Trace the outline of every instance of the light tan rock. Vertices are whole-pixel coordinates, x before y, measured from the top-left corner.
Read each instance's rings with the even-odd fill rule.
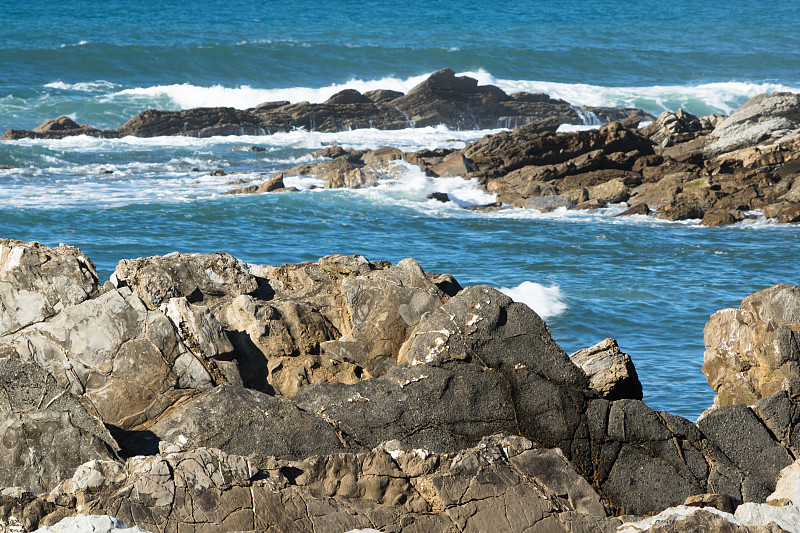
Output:
[[[615,400],[625,398],[642,400],[642,387],[632,361],[628,354],[621,352],[616,340],[608,338],[591,347],[580,350],[570,355],[570,359],[584,371],[589,378],[589,387],[602,398],[609,400]]]
[[[96,295],[99,290],[98,277],[91,261],[77,249],[66,245],[51,248],[36,242],[27,243],[8,239],[0,239],[0,324],[0,335],[6,334],[53,316],[67,307],[81,302]]]
[[[714,314],[704,328],[705,351],[703,369],[709,383],[718,395],[717,405],[729,405],[742,402],[751,403],[761,398],[765,398],[780,390],[786,390],[792,395],[800,393],[800,350],[800,287],[782,284],[765,289],[745,298],[738,309],[723,309]]]

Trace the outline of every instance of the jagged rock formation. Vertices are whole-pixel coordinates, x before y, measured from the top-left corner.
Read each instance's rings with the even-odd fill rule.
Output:
[[[744,212],[762,208],[764,215],[781,223],[800,222],[800,118],[800,101],[796,95],[782,94],[756,97],[727,119],[716,116],[698,118],[681,110],[675,113],[665,112],[646,128],[638,129],[639,117],[630,117],[589,132],[557,133],[559,120],[535,122],[477,140],[461,150],[423,150],[407,154],[384,146],[379,160],[372,152],[323,149],[313,155],[331,159],[312,165],[301,165],[288,170],[288,174],[313,174],[326,180],[326,187],[370,187],[399,169],[390,162],[397,159],[418,166],[430,176],[476,178],[484,190],[495,194],[499,204],[548,211],[562,207],[592,209],[625,202],[637,208],[624,214],[650,214],[653,209],[658,217],[669,220],[699,219],[706,226],[730,225],[749,217]]]
[[[784,389],[792,398],[800,394],[800,302],[800,287],[782,284],[765,289],[745,298],[738,309],[723,309],[712,315],[704,330],[705,348],[703,370],[712,388],[718,395],[713,402],[716,407],[740,403],[752,403]]]
[[[797,398],[783,390],[748,407],[741,404],[718,407],[695,424],[644,405],[630,364],[611,339],[570,358],[552,339],[545,323],[532,310],[487,286],[461,288],[451,276],[425,273],[415,261],[371,262],[360,256],[329,256],[312,263],[279,266],[249,265],[225,254],[180,254],[121,261],[111,280],[99,290],[92,264],[76,249],[5,240],[1,273],[10,303],[23,300],[14,291],[29,291],[37,312],[0,314],[0,371],[4,379],[1,469],[8,487],[0,492],[4,525],[14,517],[28,531],[80,512],[111,515],[130,525],[155,531],[178,530],[341,531],[354,528],[479,531],[497,523],[514,532],[537,526],[549,531],[612,531],[620,523],[615,514],[651,515],[701,494],[697,502],[762,503],[775,491],[778,474],[800,454]],[[90,280],[78,293],[54,293],[47,283],[19,285],[15,280],[61,279],[51,268],[54,260],[64,262],[61,285]],[[788,312],[759,311],[775,319],[793,320]]]
[[[137,115],[116,130],[100,130],[87,125],[79,125],[65,116],[47,121],[33,130],[7,130],[1,139],[8,140],[26,138],[61,138],[73,135],[88,135],[108,138],[130,136],[147,137],[177,135],[206,137],[218,135],[257,135],[302,128],[312,131],[331,132],[360,128],[392,129],[444,125],[454,129],[482,129],[510,127],[537,121],[554,120],[560,123],[583,124],[581,116],[568,102],[553,99],[543,94],[518,93],[509,95],[493,85],[479,86],[476,80],[467,76],[457,77],[452,70],[446,68],[435,73],[404,95],[394,91],[372,91],[362,94],[352,89],[341,91],[322,104],[278,102],[268,102],[246,110],[227,108],[201,108],[178,111],[149,110]],[[622,118],[631,115],[646,116],[640,109],[584,108],[581,113],[592,113],[605,120]]]

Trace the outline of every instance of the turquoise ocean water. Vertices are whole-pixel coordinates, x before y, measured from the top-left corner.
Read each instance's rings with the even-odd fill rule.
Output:
[[[713,396],[702,374],[702,329],[710,314],[776,282],[799,283],[800,227],[772,225],[761,219],[717,230],[644,218],[614,219],[615,208],[593,213],[558,212],[546,215],[516,209],[494,214],[471,213],[460,207],[492,200],[464,180],[431,180],[409,168],[401,179],[366,191],[306,190],[313,180],[289,177],[290,184],[306,189],[298,193],[241,197],[222,196],[232,178],[262,179],[262,174],[311,160],[310,152],[334,140],[345,147],[374,148],[389,144],[408,150],[429,147],[459,147],[489,132],[428,128],[390,132],[360,130],[333,134],[299,131],[256,137],[30,141],[0,142],[0,164],[15,167],[0,171],[0,236],[79,246],[95,261],[102,276],[108,276],[119,259],[165,253],[226,251],[250,262],[273,264],[315,259],[328,253],[361,253],[372,259],[416,258],[426,270],[453,273],[462,284],[489,283],[534,306],[546,319],[557,341],[569,352],[613,336],[634,359],[650,406],[693,418],[709,405]],[[112,129],[147,108],[180,109],[201,106],[251,107],[267,100],[322,101],[343,88],[408,90],[432,72],[447,66],[509,91],[542,91],[576,104],[638,106],[654,114],[682,107],[696,114],[729,113],[755,94],[784,90],[800,92],[800,38],[790,22],[800,19],[800,3],[579,1],[502,3],[426,2],[268,2],[216,1],[145,3],[121,1],[0,2],[0,128],[32,128],[49,118],[66,114],[79,122]],[[426,199],[432,191],[449,192],[455,201],[445,205]],[[226,151],[248,143],[263,146],[264,152]],[[220,168],[241,175],[217,177],[207,173]]]

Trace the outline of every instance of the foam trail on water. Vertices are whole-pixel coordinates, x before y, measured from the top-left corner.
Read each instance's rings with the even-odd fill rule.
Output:
[[[800,92],[800,87],[793,87],[776,83],[759,83],[734,81],[682,86],[678,85],[669,85],[638,87],[611,87],[578,83],[564,83],[543,81],[499,79],[483,69],[462,74],[477,78],[479,83],[496,85],[508,93],[522,92],[545,93],[554,98],[565,100],[573,105],[627,107],[638,107],[656,115],[664,110],[674,111],[681,107],[700,114],[719,113],[729,114],[742,105],[746,101],[759,94],[778,92]]]
[[[254,107],[265,102],[278,101],[322,103],[338,92],[347,89],[355,89],[362,93],[378,89],[396,90],[405,93],[427,78],[429,73],[404,79],[392,77],[370,80],[352,79],[346,82],[317,88],[306,87],[277,88],[273,89],[257,88],[246,85],[235,87],[226,87],[219,85],[208,87],[196,86],[189,83],[126,89],[110,94],[105,98],[112,100],[126,97],[156,99],[167,99],[180,109],[203,107],[225,106],[243,109]]]
[[[699,115],[715,113],[729,114],[753,96],[780,91],[800,92],[800,87],[792,87],[779,83],[735,81],[690,85],[668,85],[637,87],[615,87],[578,83],[567,83],[533,80],[497,78],[485,69],[456,73],[476,78],[480,85],[496,85],[508,93],[522,92],[545,93],[556,99],[562,99],[575,106],[638,107],[656,115],[665,110],[673,111],[682,108]],[[389,76],[377,79],[362,79],[356,78],[322,87],[300,87],[262,88],[245,85],[230,87],[220,85],[200,86],[189,83],[126,88],[101,80],[69,84],[57,81],[47,84],[46,88],[97,92],[99,103],[124,104],[145,104],[164,109],[182,109],[223,106],[245,109],[253,107],[265,102],[278,101],[322,103],[343,89],[354,89],[364,93],[378,88],[406,92],[430,77],[429,73],[402,78]]]
[[[513,299],[514,301],[526,304],[544,319],[551,318],[562,313],[567,309],[567,305],[564,300],[560,287],[556,285],[549,286],[545,286],[535,282],[525,281],[516,287],[502,287],[499,290]]]

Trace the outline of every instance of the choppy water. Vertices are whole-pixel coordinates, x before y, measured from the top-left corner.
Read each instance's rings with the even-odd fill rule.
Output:
[[[615,219],[615,208],[595,213],[506,211],[492,214],[471,213],[459,207],[492,200],[463,180],[430,180],[410,169],[399,181],[363,191],[306,190],[294,194],[222,197],[232,179],[263,179],[263,174],[310,160],[310,152],[333,140],[346,147],[373,148],[388,144],[409,150],[427,147],[458,147],[489,132],[454,132],[441,128],[387,132],[364,130],[331,134],[292,132],[260,137],[34,141],[0,142],[0,164],[16,167],[0,171],[0,236],[53,243],[66,242],[83,248],[106,277],[119,259],[179,251],[226,251],[253,263],[310,261],[328,253],[361,253],[372,259],[417,258],[427,271],[451,272],[463,283],[486,283],[507,289],[539,310],[567,352],[612,336],[633,356],[651,406],[695,418],[713,396],[702,375],[702,329],[710,314],[773,282],[798,283],[799,227],[768,225],[762,219],[717,230],[644,218]],[[652,113],[683,107],[696,114],[728,113],[757,93],[800,89],[800,38],[786,22],[800,18],[800,3],[783,3],[778,10],[739,0],[704,5],[686,0],[668,2],[516,2],[510,6],[456,2],[340,2],[323,8],[317,3],[216,1],[140,3],[131,1],[59,2],[52,1],[0,4],[0,128],[31,128],[59,114],[102,128],[118,127],[134,114],[152,107],[171,109],[223,105],[244,108],[269,100],[322,101],[343,88],[407,90],[445,65],[508,91],[542,91],[576,104],[638,106]],[[446,190],[457,202],[444,205],[427,199],[427,193]],[[265,152],[226,151],[245,144],[263,145]],[[289,184],[306,189],[314,180],[289,178]],[[219,168],[243,174],[220,177],[207,175]]]

